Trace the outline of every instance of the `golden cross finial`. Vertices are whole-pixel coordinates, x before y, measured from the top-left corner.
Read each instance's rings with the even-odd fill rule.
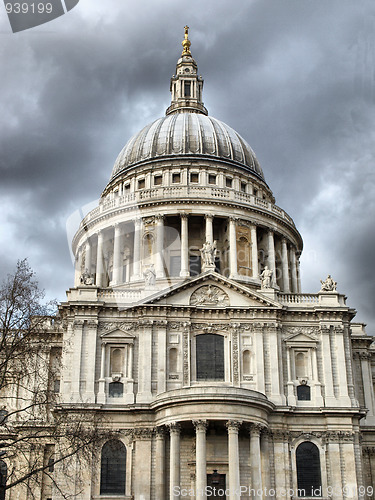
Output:
[[[183,41],[182,42],[183,49],[182,54],[182,56],[191,56],[190,47],[191,43],[189,39],[188,38],[188,33],[189,27],[186,25],[184,29],[185,31],[185,37]]]

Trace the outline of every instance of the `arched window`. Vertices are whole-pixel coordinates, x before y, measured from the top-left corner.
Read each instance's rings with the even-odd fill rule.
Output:
[[[101,456],[101,467],[100,490],[100,494],[110,494],[114,495],[119,494],[125,495],[126,465],[126,447],[120,440],[111,440],[103,445]]]
[[[169,372],[173,373],[177,372],[177,368],[178,352],[176,348],[171,348],[169,351]]]
[[[301,401],[307,401],[311,400],[311,391],[309,386],[307,385],[299,385],[301,386],[297,386],[297,399]]]
[[[203,334],[196,337],[196,364],[197,380],[224,380],[224,336],[213,334]]]
[[[297,475],[298,493],[298,497],[303,497],[322,496],[318,494],[321,487],[321,480],[320,459],[319,450],[316,445],[311,442],[303,442],[297,447],[296,454]]]
[[[7,479],[7,466],[5,462],[4,461],[0,461],[0,487],[5,487]]]
[[[118,348],[116,348],[111,351],[111,373],[122,373],[123,369],[123,362],[122,349]]]
[[[300,352],[296,354],[295,359],[296,378],[301,378],[306,377],[307,373],[306,372],[306,361],[305,354],[301,352]]]
[[[241,236],[237,242],[237,257],[239,274],[246,276],[251,276],[252,271],[251,270],[250,251],[250,247],[247,237]]]
[[[251,373],[251,353],[249,350],[245,350],[242,355],[242,361],[243,374],[246,375],[252,374]]]

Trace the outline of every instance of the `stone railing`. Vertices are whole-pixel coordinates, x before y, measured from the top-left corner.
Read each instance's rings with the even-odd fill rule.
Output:
[[[98,298],[99,298],[105,301],[134,302],[139,301],[144,295],[141,290],[102,290],[98,292]]]
[[[316,294],[289,294],[279,293],[277,297],[279,302],[283,304],[290,305],[297,305],[299,304],[304,306],[313,305],[317,305],[319,302],[319,296]]]
[[[206,199],[210,201],[217,199],[231,201],[260,209],[287,221],[294,227],[293,220],[286,212],[276,205],[250,194],[230,189],[206,186],[180,186],[160,187],[140,190],[134,193],[127,194],[111,199],[106,199],[101,202],[100,205],[86,215],[82,222],[83,225],[94,219],[99,215],[115,209],[123,207],[130,208],[151,200],[155,202],[159,200],[167,201],[169,199],[177,199],[181,200],[185,198],[202,200]]]

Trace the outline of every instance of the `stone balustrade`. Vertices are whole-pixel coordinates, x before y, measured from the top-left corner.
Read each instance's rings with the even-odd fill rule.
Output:
[[[254,196],[250,194],[230,189],[213,187],[195,186],[177,186],[175,187],[163,187],[140,190],[134,193],[127,194],[111,199],[105,199],[101,201],[100,205],[86,215],[81,224],[84,225],[93,220],[99,215],[107,212],[112,211],[116,208],[125,207],[129,208],[148,201],[183,199],[185,197],[202,200],[206,199],[212,202],[213,199],[218,199],[235,202],[256,208],[260,208],[265,211],[286,221],[295,228],[293,220],[284,210],[268,201]]]

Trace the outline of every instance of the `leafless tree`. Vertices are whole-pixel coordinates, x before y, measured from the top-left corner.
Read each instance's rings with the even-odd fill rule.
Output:
[[[0,500],[5,491],[16,487],[24,489],[28,497],[39,496],[47,490],[57,489],[61,498],[70,498],[77,494],[77,486],[73,491],[64,491],[56,477],[57,472],[67,481],[70,476],[74,477],[78,462],[92,460],[96,442],[102,438],[99,428],[97,415],[92,411],[67,413],[59,404],[59,383],[61,366],[62,330],[59,319],[56,315],[56,303],[42,304],[44,296],[27,261],[18,261],[14,274],[8,276],[0,288]]]

